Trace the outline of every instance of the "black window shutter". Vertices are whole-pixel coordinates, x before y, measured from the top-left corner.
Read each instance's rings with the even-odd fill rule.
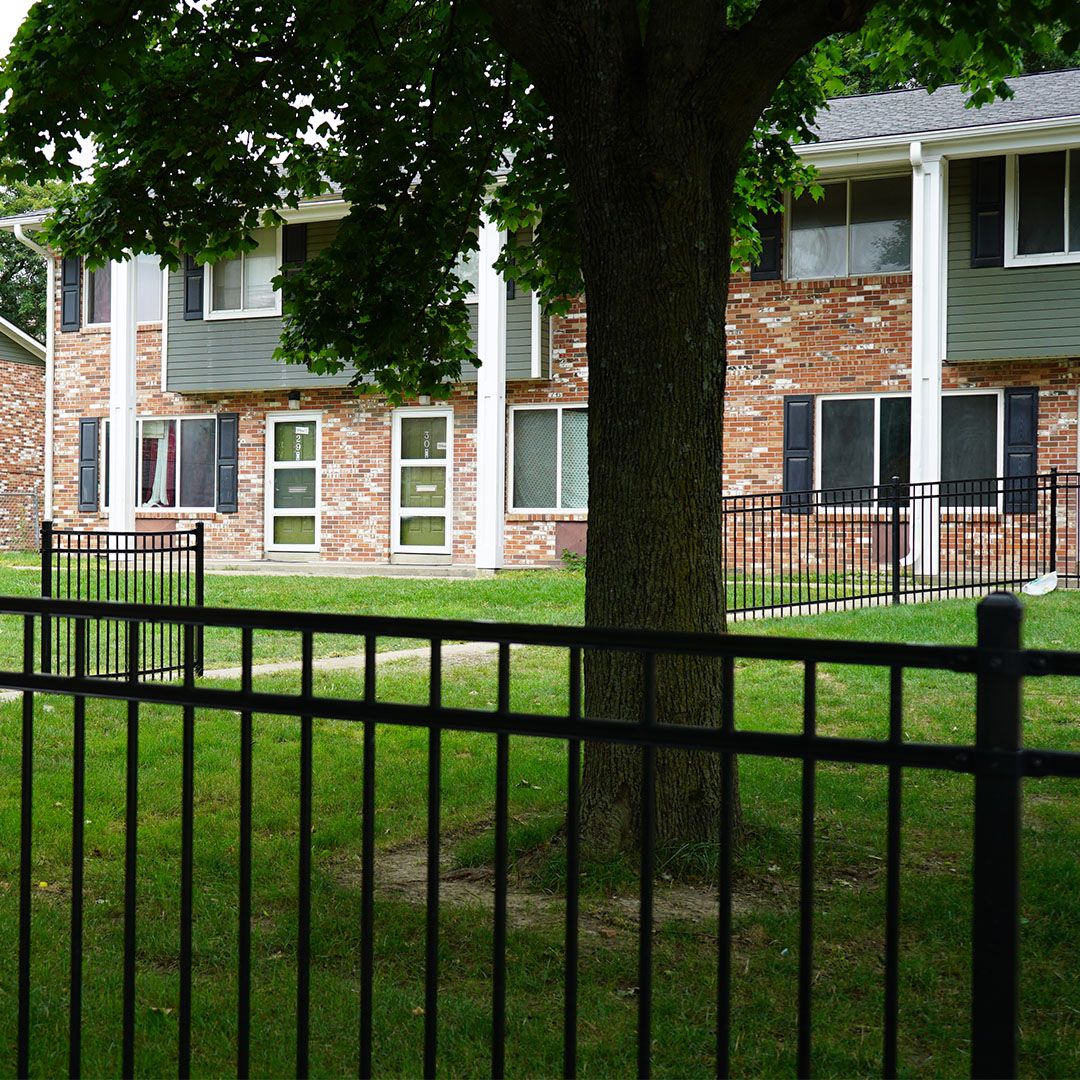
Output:
[[[1004,448],[1005,491],[1004,508],[1006,513],[1034,513],[1037,508],[1037,491],[1034,479],[1038,468],[1037,450],[1038,392],[1036,387],[1006,389],[1005,393]]]
[[[793,395],[784,397],[783,414],[784,419],[783,442],[783,508],[790,513],[809,513],[811,509],[811,496],[794,494],[811,491],[813,484],[813,418],[814,398],[808,395]]]
[[[1005,204],[1005,156],[976,159],[972,164],[971,247],[971,267],[1000,267],[1004,265]]]
[[[238,513],[238,430],[239,414],[223,413],[217,416],[218,444],[216,468],[217,510],[223,513]]]
[[[282,260],[287,274],[293,273],[305,264],[307,260],[307,223],[285,225],[283,230],[282,249]]]
[[[64,257],[61,261],[61,332],[79,331],[81,324],[80,272],[82,260],[78,257]]]
[[[201,320],[203,316],[203,300],[204,266],[196,262],[193,256],[185,255],[184,259],[183,280],[184,287],[183,304],[183,315],[185,320]]]
[[[99,448],[99,420],[95,418],[81,418],[79,423],[78,494],[78,507],[80,512],[96,512],[98,508]]]
[[[761,251],[758,261],[750,267],[750,280],[773,280],[781,278],[781,253],[782,217],[779,212],[764,214],[759,212],[756,216],[756,225],[761,238]]]

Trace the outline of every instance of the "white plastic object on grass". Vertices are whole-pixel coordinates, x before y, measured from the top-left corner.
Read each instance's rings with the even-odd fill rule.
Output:
[[[1022,592],[1027,595],[1038,596],[1044,595],[1055,590],[1058,584],[1058,575],[1055,570],[1034,579],[1026,584],[1022,588]]]

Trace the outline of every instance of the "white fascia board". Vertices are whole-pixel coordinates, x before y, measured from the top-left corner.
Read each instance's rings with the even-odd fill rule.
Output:
[[[5,318],[0,317],[0,332],[31,353],[39,360],[44,360],[46,356],[46,349],[44,344],[19,328]]]
[[[795,153],[822,171],[852,170],[908,161],[910,144],[920,141],[927,156],[972,157],[1023,150],[1035,150],[1080,141],[1080,115],[1039,120],[1017,121],[1012,123],[899,134],[870,138],[824,143],[801,144],[794,147]]]
[[[318,221],[331,220],[339,220],[347,216],[351,207],[343,198],[336,197],[308,202],[302,202],[298,208],[283,208],[276,211],[286,224],[295,224]]]

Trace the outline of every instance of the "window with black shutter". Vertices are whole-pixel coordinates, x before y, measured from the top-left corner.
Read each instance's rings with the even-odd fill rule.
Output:
[[[757,212],[755,223],[761,239],[761,252],[759,258],[750,268],[750,280],[773,280],[781,278],[782,228],[782,217],[778,211],[768,214]]]
[[[1005,231],[1005,158],[1000,156],[975,160],[972,165],[971,248],[971,267],[1000,267],[1004,265]]]
[[[1005,490],[1004,509],[1006,513],[1034,513],[1037,508],[1037,492],[1034,478],[1038,468],[1037,446],[1038,394],[1037,387],[1007,389],[1005,393],[1005,433],[1004,450]]]
[[[78,507],[80,512],[98,512],[99,458],[99,418],[81,418],[79,422],[78,495]]]
[[[76,257],[66,257],[61,260],[61,332],[79,331],[81,324],[81,309],[80,286],[81,258]]]
[[[216,471],[217,491],[216,509],[222,513],[238,513],[238,414],[223,413],[218,415],[218,445]]]
[[[305,223],[284,225],[282,241],[282,261],[286,276],[299,270],[307,262],[308,227]]]
[[[183,316],[185,320],[201,320],[203,316],[204,267],[196,261],[194,257],[187,254],[184,258],[183,281]]]
[[[783,504],[785,511],[793,513],[809,513],[811,509],[810,495],[799,495],[800,492],[809,492],[813,485],[813,397],[808,395],[785,396],[783,408],[784,425],[783,440]]]

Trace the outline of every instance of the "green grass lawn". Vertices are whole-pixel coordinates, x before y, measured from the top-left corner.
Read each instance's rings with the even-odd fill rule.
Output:
[[[886,777],[869,766],[819,767],[814,1071],[837,1077],[880,1073]],[[905,774],[900,1056],[904,1075],[967,1074],[972,779],[964,775]],[[739,763],[746,839],[736,858],[733,1069],[741,1075],[794,1073],[798,918],[799,765],[748,757]],[[511,740],[512,912],[508,954],[508,1071],[541,1077],[560,1073],[562,968],[560,823],[565,801],[565,746],[524,736]],[[1027,1075],[1077,1075],[1080,1071],[1080,795],[1071,781],[1030,780],[1024,792],[1022,1071]],[[445,1076],[487,1076],[491,978],[488,868],[494,775],[493,738],[446,733],[443,740],[444,906],[441,915],[440,1069]],[[375,1071],[411,1077],[421,1072],[426,734],[387,726],[378,731]],[[361,731],[346,723],[316,722],[313,905],[312,1074],[354,1073],[357,1049]],[[293,719],[256,717],[252,1075],[289,1075],[293,1071],[299,730]],[[236,716],[206,712],[196,718],[194,1071],[207,1077],[231,1074],[235,1067],[238,737]],[[140,725],[137,1071],[148,1076],[176,1071],[181,723],[176,709],[143,707]],[[122,706],[92,701],[87,710],[85,1074],[119,1073],[125,724]],[[64,698],[37,696],[35,708],[32,1072],[42,1076],[65,1072],[71,808],[71,706]],[[211,604],[580,623],[581,575],[537,572],[472,582],[208,577]],[[683,853],[663,861],[655,942],[655,1066],[658,1076],[707,1075],[713,1068],[717,944],[705,871],[709,853]],[[590,865],[583,880],[580,1034],[582,1076],[635,1073],[636,943],[631,867]],[[0,1070],[14,1071],[20,705],[0,705],[0,926],[10,944],[0,958]],[[974,603],[959,601],[740,625],[739,632],[950,643],[974,641]],[[888,724],[888,683],[882,672],[823,664],[819,670],[819,728],[830,734],[883,736]],[[953,742],[972,738],[974,686],[969,676],[912,671],[905,676],[906,737]],[[736,666],[736,713],[743,728],[795,732],[801,723],[801,669],[788,663],[745,661]],[[1031,680],[1024,699],[1027,744],[1080,750],[1080,693],[1064,679]],[[565,657],[551,649],[513,652],[512,708],[560,712],[565,702]],[[1026,642],[1037,647],[1080,649],[1080,594],[1054,594],[1028,606]],[[495,662],[487,658],[446,666],[443,699],[452,706],[495,707]],[[424,701],[424,666],[405,660],[381,667],[378,692],[383,700]],[[315,690],[344,697],[363,692],[352,672],[318,672]],[[0,565],[0,592],[36,592],[32,573]],[[257,688],[296,690],[293,675],[259,678]],[[299,652],[294,635],[281,634],[281,656]]]

